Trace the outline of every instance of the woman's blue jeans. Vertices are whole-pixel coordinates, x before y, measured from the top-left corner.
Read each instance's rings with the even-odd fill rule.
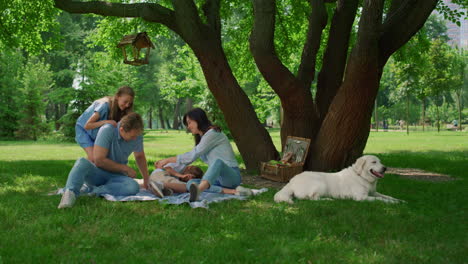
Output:
[[[204,191],[216,193],[222,193],[222,188],[234,189],[241,184],[241,178],[240,171],[238,167],[230,167],[225,164],[221,159],[217,159],[208,169],[201,179],[193,179],[187,182],[186,187],[188,191],[191,183],[195,183],[199,184],[202,180],[206,180],[210,183],[210,187]]]
[[[80,158],[75,163],[72,169],[69,173],[65,189],[70,189],[77,195],[79,195],[81,187],[85,183],[92,188],[92,193],[98,195],[109,194],[117,196],[124,196],[133,195],[139,192],[139,186],[137,182],[131,178],[125,175],[104,170],[97,167],[95,165],[85,158]]]

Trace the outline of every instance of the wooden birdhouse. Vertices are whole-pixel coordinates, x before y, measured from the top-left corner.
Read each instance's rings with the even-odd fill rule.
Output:
[[[124,58],[124,63],[132,65],[137,66],[149,63],[150,48],[155,48],[153,44],[149,38],[146,32],[141,32],[137,34],[128,35],[124,36],[117,46],[119,48],[121,48]],[[127,59],[127,50],[130,50],[133,58],[133,60]],[[146,48],[146,52],[142,54],[141,50]]]

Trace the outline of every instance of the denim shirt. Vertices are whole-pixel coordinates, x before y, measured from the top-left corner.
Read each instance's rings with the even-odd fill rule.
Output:
[[[237,167],[239,166],[234,154],[232,147],[227,137],[224,133],[215,131],[214,129],[209,129],[201,138],[199,144],[195,146],[192,150],[183,154],[177,156],[177,162],[184,164],[189,164],[199,158],[210,166],[218,159],[222,160],[225,164],[231,167]]]
[[[83,114],[78,118],[76,125],[81,126],[83,129],[89,119],[95,112],[99,112],[100,116],[98,120],[96,121],[107,120],[108,118],[109,110],[110,110],[108,102],[103,102],[98,100],[98,101],[93,102],[93,104],[87,108]],[[96,139],[98,132],[100,127],[90,130],[86,130],[86,131],[92,139]]]

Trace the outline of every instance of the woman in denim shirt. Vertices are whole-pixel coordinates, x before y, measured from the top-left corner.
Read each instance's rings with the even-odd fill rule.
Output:
[[[84,149],[87,154],[87,159],[94,163],[93,149],[95,140],[100,127],[106,124],[110,124],[116,127],[121,118],[132,111],[135,94],[132,88],[128,86],[121,86],[114,96],[110,96],[104,97],[93,102],[78,119],[75,126],[75,130],[76,134],[75,139],[78,144]]]
[[[195,147],[190,151],[177,156],[161,160],[155,163],[156,167],[161,168],[168,163],[175,162],[188,165],[195,161],[198,157],[208,164],[208,169],[202,178],[190,180],[186,185],[174,183],[154,184],[158,189],[169,188],[177,192],[183,192],[190,191],[190,203],[199,199],[199,194],[204,191],[219,193],[242,195],[252,195],[252,190],[240,186],[241,180],[240,170],[231,145],[228,139],[219,127],[212,125],[204,110],[199,108],[195,108],[185,114],[183,118],[184,124],[190,132],[194,135],[195,141]]]

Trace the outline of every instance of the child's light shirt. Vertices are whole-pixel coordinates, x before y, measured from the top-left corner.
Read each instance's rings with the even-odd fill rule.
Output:
[[[159,181],[165,183],[185,183],[181,181],[180,181],[178,177],[173,176],[163,169],[156,168],[150,175],[150,180],[155,181]],[[166,164],[163,168],[165,168],[170,167],[176,171],[176,172],[181,173],[183,172],[186,166],[187,165],[183,164],[177,162],[175,163],[170,163]]]

